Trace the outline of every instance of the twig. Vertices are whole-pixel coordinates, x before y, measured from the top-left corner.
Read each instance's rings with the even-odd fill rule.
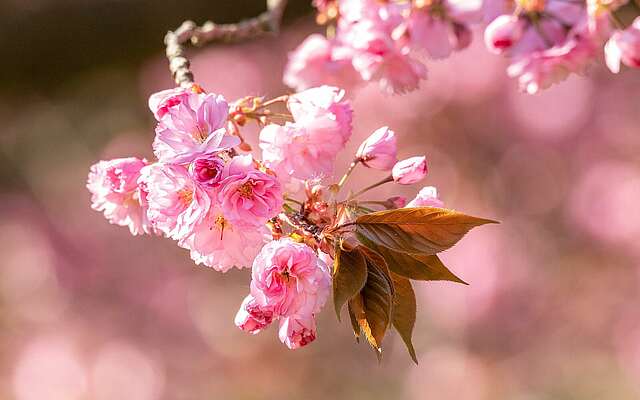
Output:
[[[166,55],[169,61],[169,69],[177,85],[188,86],[194,82],[194,75],[190,68],[190,63],[185,54],[184,44],[190,41],[192,45],[201,45],[211,41],[232,42],[239,42],[261,36],[267,33],[277,33],[280,27],[283,13],[288,0],[267,0],[267,10],[256,17],[233,24],[216,24],[208,20],[201,27],[192,21],[186,21],[174,31],[169,31],[163,40],[166,46]]]
[[[390,174],[388,177],[378,182],[366,187],[354,194],[348,197],[347,202],[352,200],[366,192],[372,189],[394,180],[392,176]]]
[[[359,158],[355,158],[351,163],[344,175],[342,177],[337,185],[337,189],[338,193],[340,191],[355,168],[362,160]]]

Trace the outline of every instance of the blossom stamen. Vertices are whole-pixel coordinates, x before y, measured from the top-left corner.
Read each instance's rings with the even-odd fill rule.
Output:
[[[194,194],[192,190],[187,189],[183,189],[178,192],[178,196],[181,202],[186,205],[190,204],[193,200],[193,196]]]
[[[250,180],[242,185],[238,188],[238,192],[242,198],[252,198],[253,196],[253,188],[255,184],[256,183],[252,181],[254,180]]]

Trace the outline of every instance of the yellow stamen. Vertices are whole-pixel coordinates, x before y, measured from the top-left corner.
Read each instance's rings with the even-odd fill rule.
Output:
[[[517,5],[521,8],[527,12],[532,12],[539,13],[545,10],[545,0],[516,0]]]
[[[254,182],[250,180],[248,181],[238,188],[239,195],[245,198],[251,198],[253,194],[253,190]]]
[[[186,205],[190,204],[193,200],[193,191],[185,189],[178,191],[178,196],[182,203]]]
[[[227,223],[223,216],[222,215],[218,215],[215,221],[216,226],[220,229],[221,233],[220,234],[220,240],[224,239],[223,238],[225,228],[227,224]]]

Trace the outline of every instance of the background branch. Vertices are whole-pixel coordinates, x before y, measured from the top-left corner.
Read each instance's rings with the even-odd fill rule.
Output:
[[[194,45],[201,45],[213,41],[228,42],[238,42],[255,38],[267,33],[278,33],[287,0],[267,0],[267,10],[256,17],[233,24],[217,24],[208,20],[201,27],[192,21],[185,21],[176,30],[167,32],[164,40],[166,47],[166,55],[169,61],[169,68],[177,85],[187,86],[194,82],[194,76],[190,68],[190,63],[185,54],[184,44],[190,42]]]

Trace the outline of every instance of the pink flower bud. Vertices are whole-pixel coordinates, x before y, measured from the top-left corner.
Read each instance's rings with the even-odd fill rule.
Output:
[[[303,317],[298,317],[290,316],[282,319],[280,323],[279,336],[280,339],[288,348],[293,350],[304,346],[310,343],[316,339],[316,328],[313,316]]]
[[[618,73],[620,69],[620,64],[622,63],[629,67],[636,68],[640,68],[640,16],[634,20],[632,25],[623,31],[616,31],[607,42],[604,49],[606,63],[609,69],[614,73]]]
[[[492,53],[500,54],[512,47],[521,37],[524,31],[524,24],[522,20],[516,16],[512,15],[501,15],[494,20],[486,27],[484,37],[486,46]]]
[[[403,196],[394,196],[387,199],[387,201],[391,207],[395,208],[404,208],[407,203],[407,199]]]
[[[392,169],[392,177],[395,182],[401,184],[413,184],[423,179],[427,172],[426,158],[423,156],[416,156],[397,162]]]
[[[371,168],[382,170],[390,170],[396,162],[397,145],[394,131],[385,126],[378,129],[371,134],[360,146],[355,156],[361,160],[364,165]]]
[[[443,208],[444,204],[437,196],[437,189],[432,186],[427,186],[422,188],[415,198],[407,204],[407,207],[421,207],[426,206]]]
[[[273,312],[267,307],[262,307],[256,303],[255,299],[252,295],[248,295],[244,300],[235,318],[235,324],[241,329],[252,334],[257,334],[271,323],[273,319]]]

